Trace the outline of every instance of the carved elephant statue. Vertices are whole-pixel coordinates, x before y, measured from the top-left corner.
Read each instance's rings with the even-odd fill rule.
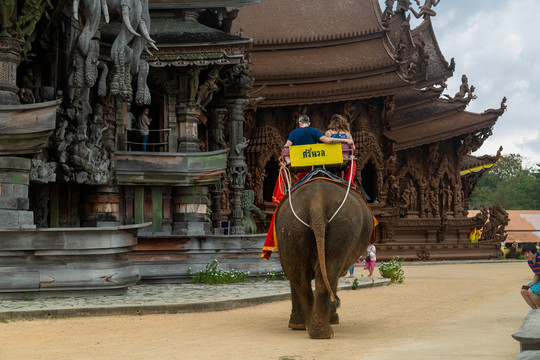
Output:
[[[84,56],[87,53],[89,44],[93,36],[95,35],[101,21],[102,13],[106,23],[110,22],[110,14],[109,7],[113,8],[113,12],[117,12],[122,18],[123,23],[127,30],[135,36],[140,36],[133,27],[132,22],[133,13],[136,12],[142,6],[141,1],[135,0],[82,0],[83,11],[85,19],[85,23],[78,41],[78,46]],[[79,21],[79,9],[81,0],[73,0],[72,9],[73,17]],[[149,36],[145,23],[141,27],[144,36]],[[150,39],[148,41],[154,41]]]
[[[146,82],[149,69],[148,63],[140,58],[143,51],[148,51],[148,45],[156,49],[155,42],[149,35],[150,19],[150,15],[148,9],[148,0],[107,0],[108,8],[114,11],[125,12],[126,2],[130,1],[131,5],[129,13],[129,19],[132,27],[140,31],[141,36],[136,36],[127,26],[123,27],[114,42],[111,48],[111,57],[114,62],[114,71],[113,78],[111,82],[111,94],[117,95],[129,101],[133,92],[131,88],[131,75],[137,76],[137,88],[135,98],[135,102],[140,105],[146,104],[150,104],[151,100],[150,91]]]
[[[85,22],[77,42],[77,47],[83,59],[87,64],[78,68],[84,68],[84,73],[93,73],[97,61],[90,61],[90,53],[94,54],[97,51],[92,51],[93,39],[99,27],[103,15],[105,22],[109,22],[110,14],[118,14],[122,19],[123,25],[112,46],[111,57],[114,62],[114,74],[111,86],[111,94],[119,96],[127,101],[130,100],[133,92],[131,88],[131,75],[137,76],[137,89],[136,102],[141,105],[150,103],[150,93],[146,83],[149,67],[147,63],[139,58],[148,45],[156,49],[155,42],[150,36],[149,32],[150,22],[150,15],[148,9],[148,0],[73,0],[73,16],[77,20],[80,3],[84,9]],[[93,85],[86,81],[88,87]]]
[[[352,188],[346,197],[347,186],[324,178],[315,178],[288,193],[280,202],[275,215],[275,227],[281,265],[283,270],[290,282],[291,289],[292,307],[289,323],[290,328],[300,330],[308,329],[310,338],[322,339],[333,338],[333,331],[331,325],[339,323],[339,318],[336,310],[339,305],[339,299],[336,294],[338,281],[366,249],[369,244],[374,225],[373,216],[362,194]],[[311,282],[314,278],[316,290],[313,294]]]

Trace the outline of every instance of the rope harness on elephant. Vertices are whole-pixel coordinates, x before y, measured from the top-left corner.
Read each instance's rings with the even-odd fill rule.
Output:
[[[285,171],[285,176],[287,188],[285,190],[289,195],[289,204],[292,212],[299,222],[300,222],[307,227],[310,228],[310,225],[308,224],[299,217],[295,211],[292,204],[291,178],[290,170],[284,165],[282,165],[279,171]],[[353,161],[355,160],[354,154],[351,158],[351,164],[349,167],[350,170],[346,194],[345,195],[339,207],[338,208],[329,220],[328,223],[330,223],[334,218],[343,206],[347,199],[349,194],[352,180]]]

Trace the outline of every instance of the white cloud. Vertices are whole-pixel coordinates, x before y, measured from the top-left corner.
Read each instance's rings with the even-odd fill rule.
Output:
[[[536,37],[537,27],[536,17],[540,10],[540,2],[530,1],[513,2],[498,0],[489,1],[443,0],[437,8],[437,16],[431,19],[443,54],[448,58],[454,57],[456,62],[456,70],[453,78],[448,81],[448,93],[453,94],[459,87],[461,74],[467,74],[470,85],[475,85],[478,99],[469,105],[468,111],[481,112],[489,108],[497,108],[503,96],[507,97],[508,111],[500,117],[494,129],[494,133],[477,152],[478,156],[485,153],[495,154],[501,144],[504,148],[502,153],[518,153],[528,160],[530,166],[540,162],[540,123],[536,117],[540,112],[540,90],[535,86],[540,80],[540,44]]]

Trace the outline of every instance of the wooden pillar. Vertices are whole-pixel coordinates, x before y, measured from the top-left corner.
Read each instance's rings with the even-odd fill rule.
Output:
[[[212,224],[212,230],[214,234],[223,234],[223,230],[221,227],[222,216],[221,207],[221,197],[224,190],[225,184],[225,171],[221,177],[219,181],[210,188],[210,191],[212,199],[212,212],[211,216]]]
[[[178,86],[178,81],[168,81],[165,85],[167,95],[165,99],[167,107],[167,126],[171,129],[169,134],[168,143],[168,152],[178,152],[178,146],[177,121],[178,123],[177,112],[178,97],[179,91]]]
[[[154,186],[152,188],[152,212],[153,232],[162,232],[163,217],[162,208],[163,204],[162,191],[162,187]]]
[[[134,187],[132,186],[125,186],[124,189],[124,223],[127,225],[134,224]]]
[[[163,187],[162,202],[163,200],[162,214],[163,220],[162,231],[170,234],[172,231],[172,221],[171,202],[172,198],[171,194],[172,190],[171,187]]]
[[[233,195],[232,203],[233,207],[233,225],[231,231],[232,234],[244,234],[245,230],[242,224],[243,214],[243,210],[241,204],[242,191],[244,190],[245,181],[247,173],[247,166],[244,155],[244,148],[248,145],[243,137],[244,109],[249,102],[248,100],[240,98],[228,99],[226,102],[229,113],[229,135],[231,152],[229,156],[228,169],[229,185],[232,191]]]
[[[127,115],[127,103],[118,101],[115,101],[115,135],[116,149],[120,151],[127,151],[126,139],[127,141],[127,120],[128,122]]]
[[[114,226],[120,225],[120,210],[119,212],[120,195],[118,187],[100,186],[87,186],[82,195],[82,226],[95,226],[99,227]]]
[[[201,186],[194,186],[190,187],[175,187],[173,191],[173,233],[183,235],[206,234],[210,232],[210,225],[207,213],[208,209],[208,188]]]
[[[23,41],[14,37],[1,35],[0,38],[0,105],[11,105],[20,104],[19,98],[17,94],[19,90],[16,84],[17,76],[17,69],[20,59],[20,54],[22,49]]]
[[[5,156],[0,158],[0,228],[9,229],[31,229],[35,228],[33,216],[33,212],[29,210],[29,204],[28,191],[30,179],[31,160],[26,158]]]
[[[191,105],[184,105],[179,107],[178,112],[179,129],[178,152],[200,152],[200,148],[198,142],[198,130],[197,128],[201,109],[197,106]]]
[[[49,199],[50,207],[50,227],[53,228],[59,227],[59,198],[58,200],[59,193],[58,189],[59,185],[58,183],[54,183],[50,185],[50,201]]]
[[[144,187],[140,186],[138,186],[134,188],[134,220],[136,224],[143,223],[144,221]],[[143,230],[140,231],[144,231],[144,228]]]

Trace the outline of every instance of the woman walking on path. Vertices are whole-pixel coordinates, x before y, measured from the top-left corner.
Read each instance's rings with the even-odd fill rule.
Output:
[[[376,248],[374,244],[374,240],[373,239],[367,249],[367,255],[365,261],[365,267],[369,272],[369,277],[372,277],[376,261]]]

